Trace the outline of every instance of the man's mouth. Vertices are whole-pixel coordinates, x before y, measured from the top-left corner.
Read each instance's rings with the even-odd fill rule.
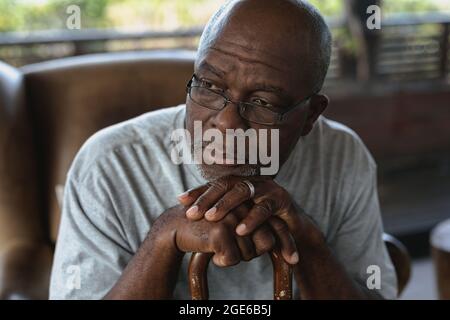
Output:
[[[240,155],[235,152],[224,152],[221,150],[226,150],[226,146],[220,146],[214,145],[214,142],[203,142],[201,147],[195,148],[197,152],[201,151],[201,154],[197,154],[197,158],[199,155],[202,159],[203,163],[221,165],[229,167],[233,167],[241,165],[248,163],[248,159],[244,155]]]
[[[220,165],[232,167],[241,165],[246,163],[246,159],[244,158],[240,158],[235,154],[231,154],[215,152],[204,152],[205,149],[203,149],[203,159],[205,163],[208,163]]]

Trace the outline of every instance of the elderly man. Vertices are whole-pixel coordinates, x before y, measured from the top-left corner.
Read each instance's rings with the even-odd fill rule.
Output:
[[[320,92],[330,62],[331,35],[321,15],[307,3],[297,0],[242,0],[228,2],[211,18],[201,38],[192,79],[187,83],[187,104],[150,113],[100,131],[88,140],[78,154],[69,172],[65,192],[62,218],[51,279],[50,297],[56,299],[77,298],[144,299],[189,298],[187,276],[188,252],[205,252],[213,255],[209,273],[210,296],[214,299],[270,299],[272,295],[272,267],[267,254],[275,245],[280,248],[283,259],[293,267],[295,297],[305,299],[324,299],[395,298],[396,280],[392,264],[382,241],[382,226],[376,188],[376,165],[360,139],[348,128],[321,116],[329,101]],[[265,163],[236,162],[236,153],[210,154],[211,161],[176,164],[172,156],[174,144],[170,137],[175,130],[184,128],[195,135],[195,122],[201,122],[202,133],[213,129],[224,134],[230,129],[278,131],[267,143],[274,148],[281,169],[274,174],[262,175]],[[192,143],[192,150],[205,150],[211,142]],[[377,270],[375,285],[369,285],[370,270]],[[79,273],[80,281],[73,283],[74,270]],[[246,142],[245,149],[255,152]],[[222,156],[232,161],[223,163]]]

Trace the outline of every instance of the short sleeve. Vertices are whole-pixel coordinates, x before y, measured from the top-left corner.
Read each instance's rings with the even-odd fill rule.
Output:
[[[377,188],[376,165],[366,148],[362,145],[354,160],[352,172],[348,174],[350,184],[349,191],[343,198],[343,217],[336,234],[331,241],[330,247],[353,279],[364,288],[377,291],[380,295],[387,299],[395,299],[397,295],[397,282],[394,268],[383,240],[383,230]],[[379,276],[379,282],[375,279]]]
[[[52,270],[50,288],[50,299],[99,299],[103,298],[119,278],[123,270],[133,255],[129,248],[120,222],[115,213],[113,204],[108,198],[107,188],[101,176],[91,176],[79,182],[75,178],[71,177],[69,172],[67,183],[65,187],[62,215]]]

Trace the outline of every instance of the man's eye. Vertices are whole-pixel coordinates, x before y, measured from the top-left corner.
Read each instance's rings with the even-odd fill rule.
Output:
[[[251,99],[252,100],[250,101],[254,104],[265,107],[273,107],[273,105],[269,102],[263,99],[259,98],[255,98]]]
[[[222,91],[222,89],[210,82],[206,80],[202,79],[199,82],[199,84],[201,87],[210,89],[216,91]]]

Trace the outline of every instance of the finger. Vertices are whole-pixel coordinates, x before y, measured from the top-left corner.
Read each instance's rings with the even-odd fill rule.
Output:
[[[185,206],[189,206],[202,194],[207,190],[209,186],[206,184],[204,185],[203,185],[187,191],[177,196],[177,198],[181,205]]]
[[[232,210],[233,215],[240,220],[236,222],[238,222],[245,218],[246,217],[253,206],[254,205],[253,201],[249,200],[248,200],[238,206]]]
[[[255,255],[253,258],[261,255],[273,249],[275,245],[275,238],[272,230],[269,224],[264,224],[256,229],[254,233],[251,236],[251,237],[255,251]],[[246,201],[233,210],[231,214],[229,214],[224,218],[227,220],[232,217],[234,217],[236,222],[238,220],[240,221],[245,218],[248,214],[252,206],[249,206],[249,201]],[[234,224],[235,227],[237,223]]]
[[[251,238],[247,236],[243,237],[235,235],[236,239],[241,255],[242,260],[246,261],[250,261],[252,259],[257,256],[255,246]],[[248,214],[248,210],[245,204],[242,204],[236,208],[233,212],[227,215],[223,220],[223,222],[230,226],[230,230],[234,230],[234,229],[240,220]]]
[[[223,225],[219,225],[211,231],[211,239],[212,251],[215,253],[213,257],[213,261],[217,266],[222,267],[231,266],[239,263],[241,257],[239,248],[236,241],[236,236],[227,228]]]
[[[256,257],[256,252],[255,247],[251,238],[247,236],[243,237],[239,236],[236,236],[236,241],[239,248],[242,260],[247,261],[249,261],[255,257]]]
[[[209,210],[205,212],[205,219],[212,221],[217,221],[221,220],[224,216],[237,207],[246,201],[250,199],[251,193],[248,185],[241,181],[235,184],[232,189],[225,193]]]
[[[241,236],[250,234],[252,232],[258,227],[264,223],[268,218],[272,216],[272,206],[271,201],[267,199],[259,203],[254,205],[248,214],[241,222],[236,229],[236,233]]]
[[[192,205],[186,212],[187,217],[190,219],[197,220],[203,218],[205,212],[213,206],[228,190],[227,185],[220,182],[213,182],[209,184],[208,189],[204,193],[200,195]]]
[[[256,256],[259,256],[266,253],[270,251],[274,248],[275,244],[275,237],[274,237],[272,229],[266,224],[264,224],[256,230],[252,235],[252,239],[255,249]]]
[[[298,263],[299,257],[296,245],[287,225],[284,221],[276,217],[271,217],[268,221],[272,228],[274,232],[280,246],[282,256],[286,262],[293,265]]]

